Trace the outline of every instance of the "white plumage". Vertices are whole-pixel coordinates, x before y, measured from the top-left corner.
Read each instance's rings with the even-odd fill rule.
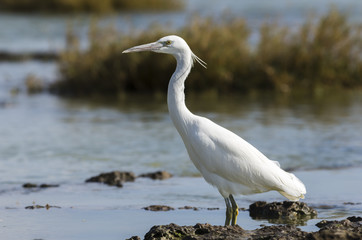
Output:
[[[162,38],[153,43],[137,46],[126,50],[122,53],[145,51],[151,51],[171,54],[177,59],[177,67],[170,80],[168,88],[168,97],[167,97],[169,112],[172,120],[184,143],[191,160],[207,182],[216,187],[225,200],[227,209],[225,225],[236,224],[236,218],[238,214],[238,208],[233,196],[236,194],[248,194],[259,193],[273,190],[277,191],[290,200],[296,201],[303,197],[306,192],[304,184],[293,174],[287,172],[281,169],[278,162],[270,160],[254,147],[243,139],[232,132],[218,125],[206,118],[194,115],[187,108],[185,104],[184,83],[193,65],[194,59],[203,66],[207,65],[193,53],[187,44],[182,38],[173,35]]]

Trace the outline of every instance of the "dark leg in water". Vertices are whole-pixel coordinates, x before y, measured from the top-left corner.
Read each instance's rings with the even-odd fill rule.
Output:
[[[225,226],[229,226],[231,221],[232,215],[232,208],[229,197],[227,197],[226,199],[225,197],[226,209],[226,213]]]
[[[236,225],[238,213],[239,213],[238,206],[234,199],[232,195],[230,193],[229,198],[232,208],[232,214],[231,225],[234,226]]]

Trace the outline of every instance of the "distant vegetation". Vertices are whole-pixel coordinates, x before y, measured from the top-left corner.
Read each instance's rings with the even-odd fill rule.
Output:
[[[326,87],[351,88],[362,86],[362,26],[351,25],[338,11],[331,9],[327,14],[319,19],[309,19],[299,29],[266,22],[260,29],[260,40],[256,46],[251,46],[249,41],[250,31],[244,19],[234,18],[227,18],[220,21],[209,18],[194,18],[183,28],[176,32],[186,40],[195,54],[208,63],[208,70],[196,65],[187,80],[186,87],[187,91],[196,92],[209,92],[224,93],[247,92],[253,90],[270,90],[286,93],[301,89],[309,91]],[[90,46],[88,50],[83,51],[78,48],[76,39],[72,32],[68,33],[68,47],[61,55],[59,65],[61,77],[51,88],[56,93],[77,96],[97,95],[116,96],[123,93],[166,93],[168,81],[175,68],[175,60],[170,56],[153,53],[121,54],[123,50],[139,44],[152,42],[169,33],[156,26],[143,33],[127,35],[118,32],[111,28],[103,29],[93,26],[89,34]]]
[[[43,12],[58,13],[81,12],[86,12],[105,13],[123,10],[170,10],[181,9],[184,4],[182,0],[0,0],[0,11],[25,12]]]

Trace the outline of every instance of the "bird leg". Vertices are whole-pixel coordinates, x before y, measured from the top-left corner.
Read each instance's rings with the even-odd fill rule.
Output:
[[[226,208],[226,213],[225,226],[229,226],[231,221],[232,215],[232,207],[230,203],[230,199],[227,197],[225,198]]]
[[[232,214],[231,225],[234,226],[236,225],[238,213],[239,213],[238,206],[234,199],[232,195],[230,193],[229,197],[230,203],[231,201],[232,209]]]

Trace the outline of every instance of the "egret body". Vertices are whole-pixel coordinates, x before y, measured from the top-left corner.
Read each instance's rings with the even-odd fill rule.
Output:
[[[281,169],[278,162],[270,160],[253,146],[234,133],[218,125],[206,118],[195,115],[189,111],[185,104],[184,85],[186,79],[192,67],[195,60],[205,67],[206,64],[193,53],[185,41],[180,37],[172,35],[164,37],[155,42],[134,47],[123,51],[123,53],[146,51],[171,54],[176,58],[177,64],[176,69],[171,78],[168,87],[167,102],[170,115],[173,123],[181,137],[187,150],[189,157],[207,182],[216,187],[225,200],[226,206],[226,216],[225,225],[235,225],[238,213],[238,207],[232,195],[241,194],[249,194],[265,192],[272,190],[277,191],[291,201],[296,201],[304,197],[306,190],[304,184],[293,174],[287,172]]]

